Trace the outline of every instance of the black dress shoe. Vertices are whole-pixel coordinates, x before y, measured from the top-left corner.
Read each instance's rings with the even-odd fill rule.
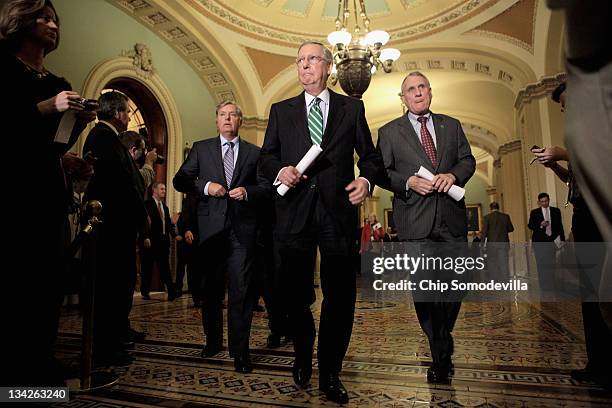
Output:
[[[584,368],[580,370],[573,370],[570,374],[573,379],[577,381],[584,382],[590,382],[606,386],[610,386],[610,377],[603,372],[602,371],[592,370],[588,368]]]
[[[299,386],[299,387],[303,387],[308,384],[311,378],[312,374],[312,364],[311,360],[301,360],[295,359],[292,370],[292,373],[295,384]]]
[[[275,333],[271,333],[267,338],[267,348],[277,348],[281,346],[281,336]]]
[[[328,400],[335,402],[339,404],[345,404],[349,402],[348,392],[347,391],[339,378],[338,374],[334,373],[321,373],[319,379],[319,389],[324,392]]]
[[[222,349],[223,348],[219,345],[212,346],[207,344],[203,349],[201,353],[201,357],[204,358],[209,358],[214,356],[220,353]]]
[[[132,341],[129,340],[119,341],[118,348],[121,350],[130,350],[134,349],[135,345],[136,344]]]
[[[142,298],[144,300],[151,300],[150,295],[146,294],[148,295],[144,295],[143,293]]]
[[[125,338],[126,341],[137,342],[142,342],[144,341],[146,337],[146,333],[135,330],[131,328],[128,328]]]
[[[244,355],[237,357],[234,359],[234,363],[235,371],[241,373],[246,374],[252,372],[253,369],[249,355]]]
[[[450,384],[451,369],[449,365],[444,365],[434,364],[428,368],[427,373],[427,382],[435,384]]]

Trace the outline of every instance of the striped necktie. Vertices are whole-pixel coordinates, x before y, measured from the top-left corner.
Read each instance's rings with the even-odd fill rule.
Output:
[[[432,137],[426,125],[428,118],[427,116],[422,116],[417,119],[421,126],[420,130],[421,140],[422,145],[427,155],[430,159],[434,167],[438,166],[437,165],[437,153],[435,145]]]
[[[308,116],[308,126],[310,134],[311,139],[313,144],[320,145],[322,141],[323,131],[323,118],[321,109],[318,103],[322,100],[317,97],[313,100]]]
[[[234,153],[233,149],[234,145],[234,142],[227,142],[223,144],[229,146],[223,158],[223,162],[226,181],[227,183],[227,187],[230,188],[232,180],[234,169]]]

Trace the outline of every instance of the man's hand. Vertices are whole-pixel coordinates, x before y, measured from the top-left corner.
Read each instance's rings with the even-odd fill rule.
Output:
[[[433,187],[433,183],[423,178],[416,176],[412,176],[408,178],[408,187],[414,191],[421,195],[426,195],[431,193],[434,191]]]
[[[79,180],[87,180],[92,176],[94,171],[93,166],[86,161],[82,159],[72,152],[68,152],[62,156],[62,165],[66,174],[70,175]]]
[[[151,247],[151,242],[149,238],[145,238],[147,239],[144,239],[143,244],[145,248],[150,249]]]
[[[156,148],[154,148],[146,154],[145,159],[145,164],[147,164],[152,167],[157,158],[158,155],[156,151]]]
[[[208,190],[208,194],[209,196],[218,197],[222,197],[226,195],[227,191],[225,187],[217,183],[211,182],[209,185]]]
[[[548,226],[549,222],[550,221],[544,220],[540,223],[540,228],[546,228]]]
[[[239,201],[246,200],[247,196],[247,192],[245,188],[243,187],[237,187],[229,191],[229,197],[231,198]]]
[[[183,240],[183,237],[180,235],[176,235],[175,238],[176,241],[179,242]]]
[[[185,241],[189,244],[191,245],[192,244],[194,240],[194,236],[192,232],[190,231],[186,231],[184,235],[185,237]]]
[[[442,173],[434,176],[431,182],[433,186],[433,189],[439,191],[437,192],[442,192],[447,193],[451,186],[455,183],[456,179],[454,175],[450,173]]]
[[[283,184],[293,188],[302,180],[307,178],[307,176],[301,174],[294,166],[288,166],[282,169],[277,179]]]
[[[549,146],[549,147],[531,150],[538,162],[545,165],[554,162],[561,160],[569,160],[569,156],[567,152],[564,148],[557,146]]]
[[[357,179],[349,183],[345,188],[345,190],[350,192],[348,197],[351,204],[356,205],[360,204],[367,196],[369,192],[368,189],[368,182],[363,179]]]

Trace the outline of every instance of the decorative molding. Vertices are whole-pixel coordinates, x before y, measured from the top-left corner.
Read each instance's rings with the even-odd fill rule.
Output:
[[[227,99],[236,100],[235,95],[239,95],[235,86],[227,80],[228,74],[201,42],[197,40],[188,27],[177,21],[173,20],[171,16],[162,11],[156,0],[106,0],[114,5],[158,35],[181,56],[190,65],[199,76],[211,95],[219,101]],[[247,111],[253,107],[244,106],[245,101],[236,101],[242,104]]]
[[[399,72],[409,72],[421,70],[430,70],[481,74],[487,76],[492,80],[498,81],[502,84],[510,88],[514,93],[518,92],[520,84],[515,80],[520,77],[519,72],[510,72],[508,67],[488,60],[460,59],[451,57],[447,58],[428,59],[426,58],[420,59],[413,59],[406,61],[401,60],[396,65]],[[409,50],[402,50],[404,55],[410,55]]]
[[[500,146],[498,151],[498,155],[501,156],[517,151],[521,151],[522,144],[520,140],[515,140],[506,143]]]
[[[543,96],[547,96],[561,83],[567,80],[567,73],[562,72],[552,76],[544,77],[536,83],[530,84],[520,90],[517,95],[514,106],[517,111],[520,111],[523,106],[535,99],[540,98]]]
[[[135,70],[137,74],[145,79],[149,79],[156,71],[153,62],[152,57],[152,53],[150,49],[147,45],[140,43],[136,43],[132,50],[123,50],[120,55],[131,59]]]
[[[297,32],[269,26],[255,20],[249,16],[245,16],[225,5],[221,6],[217,0],[185,0],[200,10],[221,24],[233,30],[238,30],[249,36],[274,42],[281,45],[293,45],[300,44],[305,41],[315,39],[325,43],[325,36],[320,34]],[[477,10],[484,11],[499,2],[501,0],[466,0],[442,12],[419,21],[406,28],[405,26],[399,28],[386,30],[391,34],[391,42],[411,40],[432,34],[456,25],[473,15]]]
[[[486,190],[487,194],[491,196],[492,195],[496,195],[497,191],[497,190],[496,186],[489,186]]]
[[[248,129],[252,129],[264,131],[266,130],[268,122],[268,118],[259,117],[253,116],[244,116],[242,122],[242,127]]]
[[[153,72],[146,78],[138,74],[134,67],[133,59],[127,56],[122,56],[111,59],[105,60],[97,64],[89,73],[84,82],[82,95],[87,98],[97,98],[108,83],[115,78],[126,77],[140,82],[150,90],[158,101],[165,116],[168,134],[167,180],[171,180],[178,170],[183,161],[183,141],[181,120],[178,108],[170,90],[161,79],[157,73]],[[170,183],[168,187],[168,206],[172,212],[179,210],[181,205],[181,194],[174,191]],[[79,151],[83,149],[84,138],[80,138],[78,144]],[[89,128],[94,126],[90,123]]]

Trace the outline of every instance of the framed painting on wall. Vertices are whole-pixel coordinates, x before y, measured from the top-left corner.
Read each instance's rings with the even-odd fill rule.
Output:
[[[481,219],[482,215],[481,204],[480,203],[476,204],[466,204],[467,220],[468,229],[468,233],[475,233],[481,231],[481,223],[482,223]]]

